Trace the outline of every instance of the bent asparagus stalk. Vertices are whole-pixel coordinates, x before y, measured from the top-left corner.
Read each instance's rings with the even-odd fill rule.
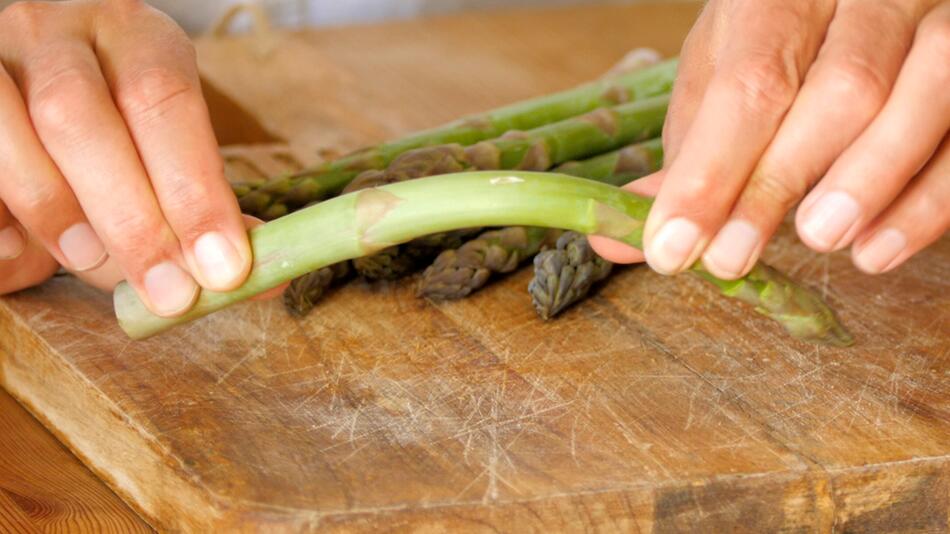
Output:
[[[463,298],[485,285],[493,274],[509,273],[517,269],[521,263],[534,255],[545,246],[553,244],[562,232],[556,229],[537,227],[514,226],[486,232],[456,249],[445,250],[437,257],[434,263],[425,270],[418,289],[418,295],[436,300],[451,300]]]
[[[528,289],[533,305],[541,318],[547,320],[552,318],[568,307],[586,297],[595,284],[607,278],[613,269],[613,264],[597,255],[584,235],[574,232],[566,232],[558,240],[555,248],[540,252],[534,259],[534,276],[529,284]]]
[[[268,220],[276,218],[314,202],[336,195],[361,172],[373,169],[384,169],[398,156],[410,150],[426,146],[455,143],[465,146],[496,137],[513,130],[528,130],[589,112],[596,109],[669,93],[676,75],[678,60],[672,59],[614,77],[607,78],[559,93],[514,104],[490,112],[461,119],[443,126],[360,151],[294,175],[261,184],[245,183],[235,184],[234,188],[244,212]]]
[[[134,339],[144,338],[250,298],[304,274],[335,263],[366,255],[382,248],[430,234],[469,227],[518,225],[557,228],[608,237],[636,247],[641,247],[643,226],[652,202],[621,189],[593,181],[551,173],[500,171],[467,173],[419,179],[361,191],[331,199],[251,230],[249,234],[254,256],[254,266],[245,284],[232,292],[201,291],[193,308],[179,317],[160,317],[151,313],[128,283],[119,284],[114,293],[115,310],[121,327]],[[796,285],[773,270],[757,266],[749,277],[735,282],[717,281],[707,273],[703,274],[726,294],[755,305],[758,311],[782,323],[793,334],[807,339],[839,344],[850,343],[850,336],[837,322],[833,313],[816,294]],[[313,245],[312,236],[318,229],[324,237],[318,247]]]

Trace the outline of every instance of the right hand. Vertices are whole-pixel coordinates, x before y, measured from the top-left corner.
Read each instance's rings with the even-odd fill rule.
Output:
[[[0,12],[0,295],[42,283],[61,266],[93,284],[111,290],[121,278],[128,280],[154,314],[176,316],[191,308],[201,287],[217,291],[231,290],[243,283],[251,267],[251,251],[237,202],[224,177],[223,166],[199,83],[194,50],[185,33],[165,15],[138,0],[99,0],[95,1],[19,2]]]

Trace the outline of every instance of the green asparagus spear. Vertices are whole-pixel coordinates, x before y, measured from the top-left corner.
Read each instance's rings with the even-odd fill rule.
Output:
[[[544,246],[553,244],[560,234],[561,230],[539,227],[516,226],[486,232],[456,249],[444,250],[424,273],[418,289],[418,295],[436,300],[447,300],[463,298],[486,284],[492,274],[500,274],[512,272],[524,261],[534,255]]]
[[[678,61],[673,59],[618,76],[598,81],[559,93],[514,104],[485,114],[468,117],[431,130],[418,133],[402,139],[359,151],[350,155],[288,177],[273,180],[264,184],[235,184],[235,191],[239,196],[242,209],[247,213],[268,220],[281,216],[314,202],[337,194],[357,175],[366,170],[386,168],[398,155],[420,147],[453,143],[467,146],[483,140],[495,138],[509,131],[528,130],[589,112],[596,109],[669,93],[676,75]]]
[[[661,138],[646,140],[611,152],[585,160],[568,162],[554,169],[553,172],[590,179],[616,186],[621,186],[652,172],[658,171],[662,167],[663,159],[663,150]]]
[[[534,276],[528,287],[535,308],[540,316],[546,320],[551,319],[569,306],[587,296],[592,287],[610,274],[613,267],[612,263],[599,257],[593,250],[585,235],[574,232],[566,232],[558,240],[555,248],[540,252],[534,259]]]
[[[255,260],[250,276],[240,288],[230,292],[201,291],[194,307],[180,317],[160,317],[151,313],[128,283],[119,284],[114,293],[115,307],[120,326],[133,338],[141,339],[221,309],[261,293],[301,275],[338,262],[358,257],[420,236],[468,227],[520,225],[559,228],[608,237],[640,248],[644,223],[652,202],[618,188],[588,180],[551,173],[500,171],[492,172],[471,172],[414,180],[356,192],[323,202],[249,231]],[[717,281],[707,273],[702,273],[726,294],[754,305],[759,312],[780,322],[794,335],[814,341],[845,345],[852,341],[833,314],[815,293],[791,283],[787,278],[768,268],[757,267],[749,277],[735,282]],[[311,237],[318,229],[325,237],[318,248],[314,246]]]
[[[454,173],[465,169],[458,164],[462,149],[457,144],[426,148],[425,153],[408,152],[398,157],[387,171],[366,171],[346,187],[344,194],[418,177]],[[410,270],[434,257],[442,248],[435,249],[439,240],[444,240],[451,246],[459,246],[465,236],[471,235],[472,231],[459,230],[430,236],[418,243],[414,242],[397,247],[390,247],[377,254],[355,259],[353,265],[355,270],[368,278],[383,279],[397,278],[396,274]],[[347,266],[329,266],[295,279],[285,291],[284,298],[285,307],[295,316],[304,316],[312,310],[319,299],[332,284],[345,280],[345,276],[336,274],[351,272],[347,261]]]
[[[853,337],[838,321],[833,311],[818,294],[797,284],[785,275],[760,261],[752,269],[749,274],[742,278],[734,281],[721,280],[704,270],[700,263],[693,267],[692,271],[719,288],[724,295],[743,301],[753,306],[758,313],[778,321],[794,337],[825,345],[845,347],[854,343]]]

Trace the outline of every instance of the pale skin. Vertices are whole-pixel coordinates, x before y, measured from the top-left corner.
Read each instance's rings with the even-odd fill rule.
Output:
[[[645,260],[658,272],[674,275],[698,261],[719,278],[734,279],[748,272],[788,212],[798,204],[794,223],[801,241],[820,253],[850,248],[854,264],[869,275],[893,270],[943,235],[950,223],[950,0],[711,0],[687,38],[664,132],[666,166],[662,171],[628,186],[633,191],[657,197],[645,229],[644,252],[602,238],[591,239],[597,252],[621,264]]]
[[[710,0],[686,42],[664,134],[667,168],[628,187],[637,192],[658,196],[645,231],[645,258],[656,271],[672,275],[701,260],[718,277],[735,278],[747,273],[787,212],[800,202],[795,224],[804,243],[822,253],[851,247],[856,266],[871,274],[892,270],[947,232],[950,216],[950,0]],[[153,312],[167,317],[190,309],[201,287],[221,291],[237,288],[247,276],[252,261],[244,223],[226,180],[198,80],[194,52],[186,36],[170,19],[137,0],[14,3],[0,15],[0,295],[40,284],[62,267],[106,291],[126,278]],[[593,239],[596,250],[608,259],[624,263],[644,260],[644,253],[607,239]]]

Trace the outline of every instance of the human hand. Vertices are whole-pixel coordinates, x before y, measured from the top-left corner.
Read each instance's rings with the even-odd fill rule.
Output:
[[[800,238],[815,251],[830,252],[851,246],[854,263],[866,273],[888,272],[945,234],[950,222],[950,1],[926,0],[710,0],[685,43],[664,133],[665,169],[629,187],[636,192],[657,197],[644,231],[645,258],[653,268],[666,275],[682,271],[701,258],[706,268],[719,278],[734,279],[748,273],[786,214],[801,199],[795,222]],[[591,241],[602,256],[617,262],[642,261],[640,251],[597,237]]]
[[[0,295],[35,285],[49,277],[61,266],[110,291],[120,277],[127,279],[154,313],[165,316],[181,315],[191,307],[201,287],[218,291],[232,290],[243,282],[251,267],[251,251],[238,205],[224,177],[223,167],[200,87],[194,51],[188,38],[172,20],[138,0],[19,2],[0,12],[0,278]]]

